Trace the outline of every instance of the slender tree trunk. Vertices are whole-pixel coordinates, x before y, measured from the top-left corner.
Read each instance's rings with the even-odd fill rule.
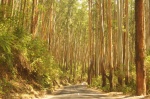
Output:
[[[91,79],[92,81],[91,67],[91,65],[94,65],[90,62],[92,62],[92,9],[91,11],[92,4],[92,0],[88,0],[89,6],[89,61],[88,74],[88,84],[90,85],[92,83]]]
[[[102,0],[101,5],[100,3],[101,7],[101,11],[100,9],[101,15],[101,21],[100,28],[101,32],[100,30],[101,34],[101,50],[102,54],[101,52],[101,56],[100,60],[101,58],[100,63],[101,67],[102,79],[102,87],[105,87],[106,85],[106,68],[105,67],[107,66],[104,65],[106,56],[105,53],[105,48],[106,50],[105,45],[106,45],[105,42],[104,29],[104,19],[105,15],[104,11],[105,13],[104,8],[105,8],[104,4],[105,6],[104,0]]]
[[[32,3],[32,14],[31,18],[32,16],[31,21],[31,29],[32,37],[34,38],[36,34],[36,30],[38,22],[38,0],[33,0]]]
[[[123,12],[122,11],[123,7],[122,9],[123,4],[122,6],[123,1],[122,0],[118,0],[118,4],[117,2],[118,6],[118,10],[117,8],[118,12],[118,62],[117,60],[118,64],[117,62],[119,72],[118,77],[118,82],[122,87],[123,83],[123,54],[122,47],[123,49],[122,36],[122,20],[123,16],[122,18]]]
[[[129,22],[128,18],[129,20],[128,13],[128,0],[126,0],[125,3],[125,30],[126,28],[125,35],[125,84],[128,85],[129,81]]]
[[[112,48],[112,21],[111,14],[112,16],[111,11],[111,0],[108,0],[108,9],[107,7],[109,15],[108,16],[108,33],[109,45],[108,43],[109,47],[109,77],[110,87],[110,91],[112,91],[113,87],[113,72],[114,74],[113,65],[113,55],[112,51],[113,53]]]
[[[50,15],[49,20],[49,30],[48,35],[49,35],[48,39],[49,45],[49,50],[51,50],[52,39],[53,31],[53,2],[51,2],[50,8],[49,11],[49,15],[50,13],[49,17]]]

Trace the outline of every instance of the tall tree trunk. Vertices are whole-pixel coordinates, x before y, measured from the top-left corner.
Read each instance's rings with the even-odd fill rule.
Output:
[[[146,95],[146,73],[144,61],[145,57],[145,41],[144,26],[144,15],[143,17],[144,13],[143,15],[144,6],[144,2],[143,1],[145,0],[136,0],[135,3],[135,19],[136,23],[135,28],[136,28],[135,43],[136,57],[135,61],[136,65],[136,89],[137,95]]]
[[[49,50],[51,50],[52,37],[53,31],[53,2],[51,2],[50,8],[49,11],[49,15],[50,13],[49,17],[50,15],[49,22],[49,29],[48,36],[49,34],[48,38],[49,46]]]
[[[128,18],[129,20],[128,13],[128,0],[126,0],[125,3],[125,30],[126,28],[125,35],[125,63],[124,61],[125,67],[125,84],[127,85],[129,82],[129,22]]]
[[[100,3],[100,9],[101,7],[100,12],[100,17],[99,15],[100,19],[100,23],[101,21],[100,26],[100,31],[101,35],[100,33],[101,41],[101,51],[100,60],[101,58],[100,63],[101,68],[102,80],[102,87],[105,87],[106,85],[106,69],[104,64],[105,60],[105,42],[104,29],[104,15],[105,17],[104,10],[104,0],[102,0]],[[99,1],[101,0],[97,0]]]
[[[32,37],[34,38],[36,34],[36,30],[38,22],[38,0],[33,0],[32,3],[32,14],[31,18],[32,16],[31,21],[31,29]]]
[[[88,74],[88,83],[90,86],[92,78],[91,70],[92,64],[93,66],[92,59],[92,9],[91,11],[92,4],[92,0],[88,0],[89,6],[89,61]]]
[[[118,82],[122,87],[123,81],[123,54],[122,50],[123,46],[122,39],[122,20],[123,16],[122,18],[123,12],[122,11],[123,7],[122,9],[123,4],[122,6],[123,1],[122,0],[118,0],[117,5],[118,3],[118,9],[117,7],[118,13],[118,61],[117,59],[118,64],[117,62],[119,72],[118,77]]]
[[[109,58],[109,77],[110,87],[110,91],[112,91],[113,87],[113,72],[114,74],[113,65],[113,55],[112,51],[113,53],[112,48],[112,21],[111,14],[112,16],[111,11],[111,0],[108,0],[108,8],[107,9],[109,14],[108,17],[108,33],[109,45],[108,43],[109,47],[109,56],[108,54]]]

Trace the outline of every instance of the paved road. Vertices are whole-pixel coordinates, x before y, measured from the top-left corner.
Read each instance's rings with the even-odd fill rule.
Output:
[[[75,85],[73,86],[69,86],[65,87],[62,89],[57,90],[56,94],[52,96],[46,95],[48,96],[44,96],[46,97],[41,99],[141,99],[141,97],[133,97],[133,96],[131,97],[122,95],[121,93],[112,92],[110,93],[104,93],[89,89],[84,85]]]

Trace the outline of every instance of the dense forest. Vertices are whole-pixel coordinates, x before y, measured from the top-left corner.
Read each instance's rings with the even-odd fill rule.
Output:
[[[107,92],[112,91],[121,91],[125,93],[140,95],[144,95],[150,93],[150,41],[150,0],[75,0],[0,0],[0,94],[4,95],[4,94],[16,92],[24,92],[28,88],[20,89],[16,83],[28,84],[33,88],[39,90],[46,88],[52,89],[56,86],[76,84],[83,82],[87,82],[90,87],[95,87]]]

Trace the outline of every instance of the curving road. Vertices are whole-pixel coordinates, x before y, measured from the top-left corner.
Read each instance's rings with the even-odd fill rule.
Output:
[[[41,99],[141,99],[144,97],[137,97],[131,96],[133,97],[121,95],[123,94],[121,93],[116,92],[104,93],[93,90],[89,89],[84,85],[75,85],[73,86],[67,86],[62,89],[56,90],[58,91],[54,94],[56,95],[50,96],[52,95],[47,95],[43,98]]]

